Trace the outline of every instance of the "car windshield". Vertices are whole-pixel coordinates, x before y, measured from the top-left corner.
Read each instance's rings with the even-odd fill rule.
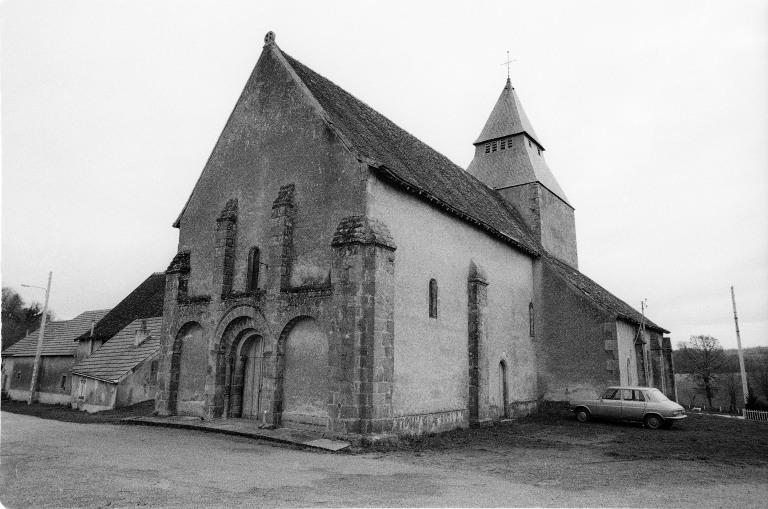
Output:
[[[658,403],[670,401],[660,390],[656,389],[651,389],[646,392],[647,399],[653,402],[660,402]]]

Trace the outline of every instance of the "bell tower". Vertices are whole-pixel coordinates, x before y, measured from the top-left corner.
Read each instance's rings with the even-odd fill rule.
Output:
[[[577,269],[578,265],[574,210],[544,159],[544,149],[523,109],[511,81],[509,77],[478,139],[474,142],[475,155],[466,171],[501,194],[505,201],[517,209],[548,253]]]

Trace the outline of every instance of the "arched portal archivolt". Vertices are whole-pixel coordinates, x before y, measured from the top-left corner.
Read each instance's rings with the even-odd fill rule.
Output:
[[[243,355],[245,343],[257,339],[260,343],[260,356],[264,359],[258,362],[262,372],[270,370],[267,364],[271,355],[272,345],[268,327],[255,308],[248,306],[238,306],[225,315],[216,328],[214,386],[213,391],[214,395],[212,413],[214,417],[242,417],[244,380],[249,374],[247,370],[248,364],[242,358],[253,356]]]

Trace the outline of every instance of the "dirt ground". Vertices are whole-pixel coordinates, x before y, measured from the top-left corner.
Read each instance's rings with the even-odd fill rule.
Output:
[[[132,426],[71,423],[3,412],[0,424],[0,500],[8,507],[77,507],[388,506],[584,506],[763,507],[768,496],[768,425],[699,414],[671,430],[651,431],[640,426],[603,423],[578,424],[574,419],[536,418],[478,430],[465,430],[414,440],[404,440],[385,451],[360,450],[351,454],[334,454],[295,449],[247,439],[192,431]]]

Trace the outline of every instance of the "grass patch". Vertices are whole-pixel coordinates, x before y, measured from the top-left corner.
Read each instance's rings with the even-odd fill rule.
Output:
[[[497,423],[487,427],[455,430],[416,437],[402,437],[378,443],[362,443],[361,452],[413,452],[417,454],[450,450],[469,450],[492,451],[513,456],[513,449],[581,450],[600,454],[614,460],[659,460],[668,459],[737,465],[768,466],[768,424],[699,414],[690,415],[688,419],[669,430],[650,430],[639,424],[593,421],[586,423],[578,423],[574,417],[544,414],[532,416],[510,422]]]

